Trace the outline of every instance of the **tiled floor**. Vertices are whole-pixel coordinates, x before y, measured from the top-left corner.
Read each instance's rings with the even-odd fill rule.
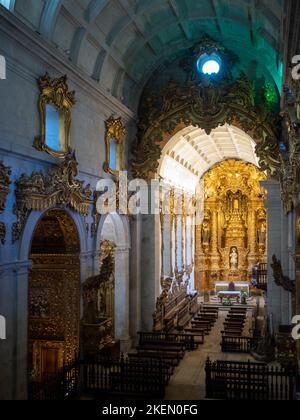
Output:
[[[228,354],[222,353],[220,345],[221,341],[221,332],[223,329],[223,324],[227,314],[227,311],[221,311],[218,320],[209,336],[206,336],[205,344],[199,347],[196,351],[187,353],[184,359],[176,370],[167,389],[166,396],[166,400],[201,400],[205,399],[205,364],[208,357],[212,360],[221,360],[244,361],[253,360],[250,355],[240,354]],[[247,330],[247,324],[245,329]]]

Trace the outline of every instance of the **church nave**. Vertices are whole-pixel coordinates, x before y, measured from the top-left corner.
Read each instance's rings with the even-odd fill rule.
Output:
[[[298,400],[300,396],[300,146],[300,1],[291,0],[0,0],[0,265],[0,400],[70,400],[123,403],[160,401],[171,402],[207,400]]]

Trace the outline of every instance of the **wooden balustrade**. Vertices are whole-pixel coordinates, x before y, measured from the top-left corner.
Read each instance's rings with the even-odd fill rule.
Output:
[[[256,344],[257,340],[251,337],[231,336],[223,332],[222,335],[222,340],[221,344],[222,352],[227,353],[250,353],[250,350],[254,347],[252,346]]]
[[[28,392],[28,400],[50,400],[54,401],[59,400],[71,400],[77,398],[80,392],[79,373],[80,368],[79,363],[75,362],[65,366],[55,375],[48,375],[44,377],[42,382],[30,382]]]
[[[171,343],[177,343],[181,344],[188,350],[194,350],[197,346],[195,339],[195,335],[183,333],[181,334],[156,333],[141,332],[137,334],[139,334],[139,345],[142,346],[149,343],[156,343],[165,345],[167,347]]]
[[[118,360],[99,360],[91,362],[84,362],[82,366],[83,368],[83,391],[96,397],[107,394],[117,397],[134,398],[142,397],[147,398],[163,398],[165,393],[165,389],[170,377],[170,367],[161,360],[143,360],[122,357]]]
[[[208,359],[206,365],[206,395],[208,399],[231,400],[293,400],[294,398],[297,379],[297,375],[295,371],[291,370],[287,370],[280,367],[274,367],[263,364],[247,362],[245,363],[225,361],[220,361],[212,362]]]

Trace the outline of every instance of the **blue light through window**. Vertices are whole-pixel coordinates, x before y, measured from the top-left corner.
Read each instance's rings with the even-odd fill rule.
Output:
[[[11,0],[0,0],[0,4],[6,8],[6,9],[10,10]]]
[[[203,74],[207,74],[209,75],[214,74],[218,74],[220,70],[220,65],[217,61],[213,60],[208,60],[203,64],[202,69]]]
[[[206,54],[201,55],[197,62],[197,67],[199,72],[205,75],[209,75],[216,74],[220,73],[222,61],[220,57],[215,53],[214,53],[210,55]]]
[[[110,141],[110,160],[109,164],[111,169],[115,171],[117,170],[117,142],[116,140],[112,138]]]
[[[60,151],[61,149],[60,138],[60,119],[59,112],[51,105],[47,104],[46,107],[46,145],[50,148],[55,151]]]

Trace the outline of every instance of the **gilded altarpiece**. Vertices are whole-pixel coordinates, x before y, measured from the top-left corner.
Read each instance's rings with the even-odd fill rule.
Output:
[[[65,255],[32,255],[33,267],[30,276],[29,309],[29,339],[30,369],[33,380],[40,381],[45,374],[53,374],[64,365],[75,360],[79,352],[79,314],[80,276],[79,256]],[[53,365],[46,354],[52,355]]]
[[[79,239],[76,227],[73,221],[65,211],[59,209],[55,209],[47,212],[38,224],[33,237],[30,257],[32,264],[29,280],[28,312],[29,364],[30,381],[39,382],[49,375],[55,375],[64,365],[74,361],[78,357],[79,349],[80,303],[80,260],[79,256],[80,248]]]
[[[207,173],[204,178],[205,199],[204,206],[204,217],[202,225],[196,225],[196,289],[203,292],[214,291],[216,282],[224,281],[229,282],[250,281],[253,266],[259,262],[266,263],[267,235],[267,225],[266,212],[264,206],[264,192],[259,183],[265,179],[265,175],[253,165],[237,160],[227,160],[216,166]]]

